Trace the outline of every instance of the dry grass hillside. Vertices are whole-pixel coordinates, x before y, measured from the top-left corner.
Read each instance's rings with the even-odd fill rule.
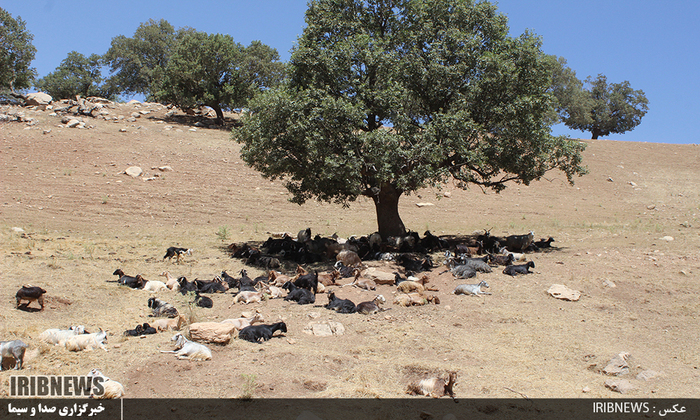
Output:
[[[569,186],[564,175],[556,172],[529,186],[513,184],[501,194],[445,186],[442,191],[427,190],[402,199],[400,213],[409,229],[441,235],[465,235],[488,228],[498,235],[535,232],[536,237],[555,237],[554,250],[527,255],[536,265],[535,274],[510,278],[499,271],[478,276],[489,283],[491,295],[478,298],[449,294],[459,282],[438,268],[430,274],[432,284],[439,289],[441,304],[407,308],[392,305],[394,287],[379,286],[390,310],[373,316],[337,314],[322,307],[327,297],[318,295],[317,305],[298,306],[279,299],[229,308],[231,294],[213,294],[214,308],[189,310],[186,299],[170,291],[158,293],[193,320],[224,320],[258,308],[268,321],[285,320],[289,332],[260,345],[235,339],[227,346],[211,346],[214,360],[203,362],[180,361],[158,350],[170,350],[172,332],[127,340],[121,333],[149,320],[148,292],[118,287],[112,274],[116,268],[157,281],[162,270],[190,278],[210,279],[223,270],[237,274],[244,266],[223,249],[232,242],[263,241],[273,232],[293,232],[309,227],[314,234],[365,235],[376,230],[373,203],[360,199],[348,209],[321,203],[291,204],[281,182],[268,182],[242,162],[227,129],[193,127],[198,118],[179,114],[166,118],[164,107],[145,104],[110,106],[106,119],[85,118],[89,129],[65,128],[51,111],[22,110],[37,123],[0,123],[0,303],[0,340],[20,339],[30,344],[24,374],[84,374],[94,367],[124,384],[128,397],[397,397],[405,397],[406,383],[421,376],[457,370],[457,398],[615,397],[620,395],[606,388],[602,369],[617,353],[630,353],[630,373],[624,377],[634,386],[628,397],[699,397],[700,361],[698,317],[700,312],[700,146],[589,141],[584,160],[591,173]],[[39,342],[42,330],[78,324],[109,331],[107,350],[74,353]],[[15,310],[14,294],[27,282],[47,289],[47,308],[39,313]],[[321,338],[303,332],[309,322],[341,321],[346,334]],[[559,301],[545,293],[552,284],[561,284],[583,292],[578,302]],[[162,260],[166,248],[175,245],[196,249],[181,265]],[[356,302],[371,300],[375,293],[344,287],[337,293]],[[145,173],[136,179],[122,173],[130,166],[141,166]],[[0,396],[7,395],[8,372],[1,372]],[[651,380],[636,379],[638,373],[651,370],[659,374]],[[131,123],[126,118],[138,111],[148,111]],[[264,271],[248,266],[251,277]],[[431,202],[435,206],[417,207],[418,202]]]

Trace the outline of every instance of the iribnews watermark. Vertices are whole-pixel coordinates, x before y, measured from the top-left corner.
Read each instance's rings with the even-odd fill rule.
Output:
[[[660,404],[643,401],[608,401],[604,402],[593,402],[593,413],[600,414],[657,414],[662,417],[671,414],[677,413],[681,414],[686,412],[686,406],[682,404]]]
[[[58,398],[73,397],[87,397],[91,396],[98,397],[103,395],[105,391],[104,384],[106,378],[102,376],[94,376],[43,375],[39,376],[10,376],[9,381],[9,397],[54,397]]]

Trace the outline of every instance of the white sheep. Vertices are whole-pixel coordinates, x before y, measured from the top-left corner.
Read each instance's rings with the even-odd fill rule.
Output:
[[[229,308],[237,303],[246,303],[244,304],[252,303],[261,302],[263,298],[264,292],[262,291],[257,292],[247,291],[241,291],[235,296],[233,301]]]
[[[122,384],[116,381],[112,380],[104,375],[97,369],[93,369],[86,375],[89,377],[94,377],[98,376],[103,378],[102,381],[102,387],[105,389],[102,395],[98,396],[94,394],[94,389],[95,388],[91,389],[90,398],[101,399],[113,399],[122,398],[125,394],[125,390]]]
[[[187,340],[180,332],[172,337],[171,341],[175,342],[176,349],[171,351],[161,350],[161,353],[174,353],[178,359],[201,360],[211,360],[212,356],[211,351],[204,345]]]
[[[69,330],[55,329],[48,329],[40,334],[39,339],[49,344],[59,345],[60,342],[64,341],[68,338],[72,336],[85,333],[85,327],[81,325],[79,326],[71,326]]]
[[[149,324],[158,331],[176,330],[180,330],[182,326],[185,322],[185,317],[180,314],[177,318],[159,319]]]
[[[86,350],[90,351],[98,347],[106,351],[108,351],[104,344],[106,340],[106,332],[100,329],[100,333],[83,334],[71,336],[69,337],[62,343],[67,350],[76,352]]]

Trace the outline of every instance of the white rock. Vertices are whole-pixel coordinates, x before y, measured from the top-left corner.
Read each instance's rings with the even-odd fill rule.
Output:
[[[634,385],[628,381],[624,379],[610,379],[605,381],[605,387],[610,389],[615,392],[620,392],[618,393],[624,394],[628,393],[636,389]]]
[[[168,165],[164,166],[157,167],[159,168],[157,169],[163,172],[168,172],[173,171],[173,168]]]
[[[423,202],[421,203],[416,203],[416,206],[421,207],[427,207],[434,206],[434,204],[432,203],[427,203]]]
[[[26,94],[25,98],[28,106],[49,105],[52,101],[52,97],[46,93],[40,92]]]
[[[665,236],[659,239],[662,240],[669,242],[673,241],[675,239],[671,236]]]
[[[141,102],[137,100],[133,99],[128,102],[127,101],[127,105],[132,105],[141,104]]]
[[[549,288],[547,292],[553,297],[563,300],[574,301],[578,301],[580,298],[581,292],[569,288],[563,285],[555,284]]]
[[[67,124],[66,122],[66,127],[71,128],[76,127],[81,123],[79,120],[75,119],[71,119]]]
[[[143,172],[142,168],[141,168],[137,166],[133,166],[126,169],[125,172],[128,175],[135,178],[141,175]]]
[[[608,365],[603,369],[603,373],[613,376],[618,376],[623,375],[629,373],[629,366],[627,362],[631,356],[630,353],[622,352],[609,361]]]
[[[19,227],[13,227],[12,230],[13,232],[20,233],[24,233],[25,231],[25,230]]]

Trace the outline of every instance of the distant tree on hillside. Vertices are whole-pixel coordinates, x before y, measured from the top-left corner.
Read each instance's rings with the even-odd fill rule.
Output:
[[[102,85],[101,68],[101,57],[96,54],[86,57],[82,54],[72,50],[68,55],[55,70],[55,71],[36,81],[35,86],[40,90],[49,94],[55,99],[59,99],[74,98],[77,94],[83,97],[96,96],[105,97],[111,99],[114,97],[114,93],[108,91],[108,87]]]
[[[159,92],[153,92],[154,97],[161,102],[168,102],[182,107],[189,108],[203,105],[211,107],[216,113],[218,123],[224,123],[223,110],[245,106],[250,98],[261,90],[276,86],[282,79],[284,67],[276,50],[256,41],[246,48],[235,42],[230,35],[212,34],[195,31],[190,31],[178,37],[175,48],[165,69]]]
[[[33,36],[30,32],[26,30],[26,24],[19,16],[15,19],[5,10],[0,7],[0,95],[8,93],[14,93],[30,87],[36,75],[36,69],[29,67],[36,53],[36,49],[32,44]]]
[[[459,0],[310,0],[304,29],[288,65],[289,75],[281,87],[263,92],[248,105],[252,113],[244,119],[244,126],[231,135],[242,144],[241,158],[268,178],[283,178],[294,202],[301,204],[310,198],[347,205],[361,195],[374,200],[379,233],[384,237],[402,235],[407,231],[397,210],[400,197],[426,187],[437,187],[450,180],[463,189],[471,184],[499,191],[510,181],[527,184],[558,168],[570,179],[587,171],[581,164],[582,143],[551,135],[550,127],[555,110],[551,90],[551,63],[542,51],[540,39],[528,33],[516,38],[508,37],[507,19],[490,3]]]
[[[103,57],[104,61],[109,67],[112,75],[107,82],[112,90],[120,94],[143,94],[150,100],[153,93],[158,90],[162,79],[164,70],[176,45],[177,32],[171,24],[165,20],[156,21],[152,19],[147,22],[140,24],[131,38],[122,35],[112,38],[111,47]]]
[[[589,89],[584,88],[584,83],[577,78],[575,71],[566,66],[566,59],[549,56],[552,75],[552,85],[551,90],[556,99],[556,108],[559,118],[569,128],[592,133],[593,140],[612,133],[620,134],[632,130],[641,123],[642,118],[648,110],[648,101],[643,91],[632,89],[628,81],[618,83],[608,84],[606,76],[599,74],[597,78],[593,79],[589,76],[585,82]]]

